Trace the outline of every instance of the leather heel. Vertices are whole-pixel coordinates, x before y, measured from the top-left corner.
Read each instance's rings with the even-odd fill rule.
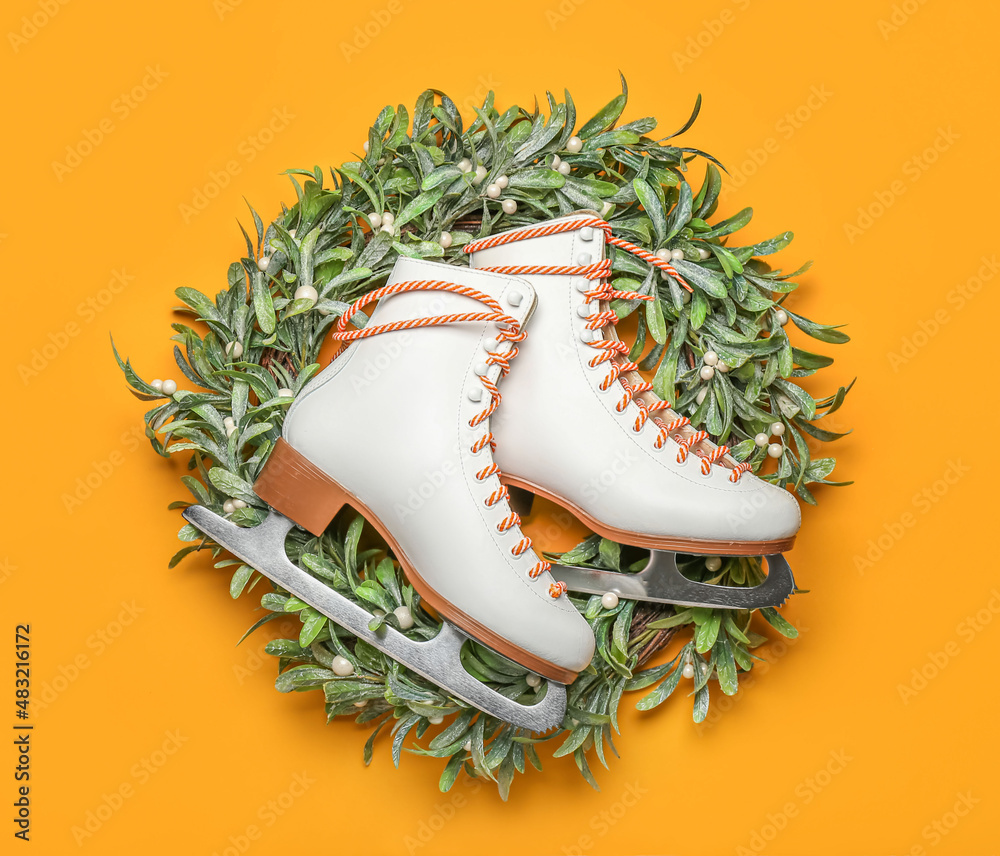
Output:
[[[333,518],[348,501],[348,496],[344,489],[282,439],[279,439],[253,486],[256,494],[273,508],[313,534],[321,535]]]

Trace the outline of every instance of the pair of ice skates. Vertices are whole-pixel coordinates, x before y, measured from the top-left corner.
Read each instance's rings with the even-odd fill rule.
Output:
[[[631,253],[687,287],[670,262],[612,235],[610,224],[587,212],[473,241],[468,246],[470,269],[400,257],[386,285],[358,301],[341,317],[334,336],[348,346],[304,388],[289,410],[280,439],[255,484],[255,492],[274,509],[264,525],[243,530],[201,506],[186,509],[184,517],[212,538],[319,611],[458,698],[515,725],[540,731],[559,724],[565,711],[566,687],[591,660],[595,645],[590,626],[564,595],[571,590],[688,605],[746,609],[781,604],[795,586],[781,552],[792,545],[800,522],[798,503],[788,492],[756,478],[654,394],[616,334],[611,299],[649,299],[611,289],[608,243]],[[386,625],[370,632],[371,615],[289,561],[283,543],[294,522],[318,535],[346,503],[360,512],[385,538],[414,588],[445,619],[439,635],[420,643]],[[551,565],[536,554],[510,503],[509,486],[554,500],[602,536],[653,551],[648,566],[636,575]],[[504,697],[465,672],[457,655],[468,635],[549,681],[533,705]],[[673,552],[727,556],[768,556],[768,579],[752,589],[693,582],[678,572]],[[350,330],[349,322],[364,304],[379,300],[366,327]]]

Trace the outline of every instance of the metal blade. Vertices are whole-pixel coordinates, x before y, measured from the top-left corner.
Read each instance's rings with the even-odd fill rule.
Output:
[[[467,638],[467,634],[445,621],[438,635],[428,641],[414,641],[386,624],[374,632],[368,629],[371,614],[293,564],[285,552],[285,538],[295,523],[272,510],[264,523],[252,528],[241,528],[202,506],[191,506],[182,513],[185,519],[232,553],[333,621],[456,697],[495,717],[521,728],[542,732],[559,725],[563,720],[566,708],[566,686],[550,680],[534,705],[525,705],[503,696],[469,674],[461,665],[460,650]]]
[[[556,579],[565,582],[570,590],[590,594],[613,592],[626,599],[667,603],[690,607],[707,607],[733,609],[751,609],[781,605],[796,588],[790,566],[781,554],[766,555],[768,569],[767,580],[754,587],[737,587],[695,582],[683,576],[676,565],[676,553],[653,550],[648,565],[641,571],[633,574],[553,564],[550,572]]]

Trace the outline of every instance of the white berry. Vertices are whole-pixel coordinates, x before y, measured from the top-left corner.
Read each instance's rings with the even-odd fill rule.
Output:
[[[292,390],[288,388],[280,388],[277,392],[277,397],[289,398],[293,398],[294,394]]]
[[[683,260],[684,254],[682,250],[678,249],[671,250],[671,261]]]
[[[703,388],[696,394],[696,402],[698,405],[702,404],[706,397],[708,392],[707,388]]]
[[[717,556],[713,556],[706,559],[705,564],[707,570],[713,573],[719,571],[722,565],[722,559]]]
[[[731,369],[723,360],[719,360],[716,366],[717,370],[722,373],[726,373]]]
[[[390,225],[394,223],[394,215],[390,212],[386,211],[381,216],[381,222],[383,226]]]
[[[247,507],[247,503],[240,499],[233,499],[232,502],[234,509],[241,509]]]
[[[701,378],[707,381],[713,378],[715,373],[715,369],[711,366],[706,365],[702,367],[699,373]]]
[[[317,291],[313,286],[304,285],[295,290],[294,297],[295,300],[304,299],[309,300],[315,303],[318,299],[319,296]]]
[[[554,155],[551,164],[551,169],[557,169],[561,163],[561,159],[558,155]]]
[[[394,609],[393,613],[396,617],[399,623],[400,627],[404,630],[412,628],[414,625],[414,621],[410,609],[406,606],[401,606]]]
[[[670,261],[670,250],[666,248],[662,248],[655,251],[654,255],[659,259],[665,261]]]
[[[496,178],[495,184],[502,189],[506,189],[509,184],[509,179],[507,175],[502,174]]]
[[[428,723],[436,725],[443,723],[444,719],[444,715],[437,715],[428,717]]]
[[[528,686],[537,688],[541,683],[541,677],[538,675],[533,673],[529,673],[525,679]]]
[[[768,435],[763,433],[760,433],[755,436],[754,441],[757,446],[762,448],[768,445],[770,439]]]
[[[583,141],[577,136],[575,135],[570,137],[566,144],[566,151],[573,153],[577,153],[581,151],[583,146]]]
[[[470,160],[464,157],[457,165],[460,171],[464,173],[472,172],[472,164]]]
[[[231,514],[235,510],[233,502],[231,499],[226,499],[223,504],[223,511],[227,514]]]
[[[471,752],[472,749],[471,740],[467,740],[463,745],[463,749],[468,752]]]
[[[517,204],[515,200],[511,199],[505,199],[502,203],[502,209],[506,214],[511,215],[515,213],[517,209]]]
[[[296,230],[293,228],[287,230],[290,237],[294,239],[296,238]]]
[[[698,251],[700,260],[707,260],[712,255],[710,251],[706,249],[700,248]]]
[[[238,429],[236,425],[226,426],[226,434],[227,438],[232,436]]]
[[[569,163],[563,162],[557,167],[557,171],[561,174],[565,176],[571,174],[571,167]]]
[[[151,381],[150,386],[158,391],[162,391],[163,380],[159,379],[155,379]]]
[[[447,249],[452,246],[453,240],[451,233],[447,231],[442,231],[439,237],[438,242],[443,249]]]
[[[363,144],[363,149],[366,154],[369,153],[370,149],[370,143],[367,139]]]
[[[237,342],[231,342],[226,345],[226,353],[234,359],[239,359],[243,353],[243,347],[241,343]]]
[[[605,609],[613,609],[617,607],[619,603],[619,596],[614,592],[607,592],[602,595],[601,601],[602,605]]]
[[[776,422],[771,424],[770,429],[771,435],[779,437],[785,433],[785,425],[780,422]]]
[[[176,382],[170,379],[168,379],[163,381],[161,391],[168,396],[172,396],[177,390],[177,386]]]
[[[374,231],[380,228],[382,224],[382,219],[381,215],[377,213],[374,213],[368,216],[368,221]]]
[[[368,702],[368,700],[362,700],[355,702],[354,705],[357,708],[363,708],[367,706]]]
[[[501,194],[502,190],[499,185],[495,183],[492,183],[487,186],[486,193],[488,197],[494,199],[498,198]]]
[[[475,177],[473,180],[473,185],[479,185],[486,177],[488,173],[487,169],[484,166],[480,165],[476,167],[475,173]]]
[[[269,265],[270,261],[270,257],[265,255],[259,258],[257,265],[259,270],[265,271]]]
[[[354,666],[348,659],[339,655],[333,658],[331,667],[333,672],[339,676],[348,676],[354,673]]]
[[[703,356],[703,361],[705,365],[716,366],[719,362],[718,354],[712,350],[708,350]]]
[[[782,456],[783,448],[780,443],[774,443],[769,445],[767,451],[768,455],[774,458],[778,458]]]
[[[224,418],[223,421],[224,427],[228,429],[235,426],[235,421],[233,417],[229,416]]]
[[[775,316],[777,321],[780,326],[784,326],[788,323],[789,317],[784,310],[780,309],[776,311]]]
[[[602,206],[601,216],[606,219],[614,210],[614,205],[609,202],[605,202]]]
[[[394,235],[395,231],[394,225],[391,223],[383,223],[383,224],[380,230],[381,233],[387,233],[391,236]]]
[[[686,663],[682,669],[682,673],[683,677],[689,679],[693,678],[695,673],[695,669],[692,663]]]

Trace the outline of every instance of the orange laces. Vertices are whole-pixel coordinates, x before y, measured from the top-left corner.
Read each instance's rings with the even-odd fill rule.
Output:
[[[653,445],[660,450],[670,435],[680,447],[677,457],[678,463],[683,463],[690,452],[701,458],[702,473],[709,475],[713,464],[718,464],[731,451],[727,445],[721,445],[704,454],[691,448],[708,439],[707,432],[699,431],[684,439],[678,432],[691,425],[688,418],[674,414],[661,398],[649,403],[642,396],[653,391],[652,384],[646,381],[634,382],[624,375],[638,370],[638,365],[624,356],[631,349],[621,340],[599,339],[584,342],[599,352],[588,362],[592,368],[609,361],[610,372],[600,384],[600,389],[607,392],[617,381],[623,389],[623,396],[616,406],[617,412],[623,412],[633,401],[640,411],[633,426],[633,431],[640,432],[649,419],[659,428]],[[606,243],[630,253],[662,271],[688,291],[693,291],[669,261],[662,259],[645,249],[613,235],[611,224],[597,216],[577,219],[495,235],[471,242],[464,247],[464,252],[471,253],[522,240],[584,229],[600,229],[605,235]],[[514,265],[481,268],[488,271],[512,275],[552,275],[581,276],[595,282],[595,287],[583,292],[587,309],[595,301],[609,302],[614,299],[651,301],[655,297],[628,290],[613,289],[611,285],[612,263],[610,257],[594,263],[562,266]],[[609,307],[601,312],[599,305],[597,313],[586,315],[585,330],[594,331],[618,324],[618,315]],[[731,468],[729,480],[736,484],[742,474],[750,470],[750,463],[742,462]],[[667,423],[658,415],[659,411],[667,411],[674,419]]]
[[[387,332],[463,322],[484,321],[502,325],[496,337],[496,345],[487,351],[486,367],[499,366],[501,377],[509,374],[511,361],[519,354],[516,342],[524,341],[526,334],[522,331],[518,319],[504,312],[498,301],[481,291],[445,281],[424,280],[402,282],[382,287],[364,295],[350,305],[340,318],[332,338],[345,343]],[[349,321],[368,303],[394,294],[421,290],[437,290],[450,291],[479,301],[489,308],[487,312],[459,313],[400,321],[353,330],[346,330]],[[485,373],[476,375],[489,396],[489,400],[483,410],[469,420],[470,427],[475,428],[487,420],[500,404],[501,396],[497,384]],[[489,445],[491,452],[496,452],[496,443],[492,432],[486,432],[474,442],[469,451],[476,455]],[[484,504],[490,508],[510,496],[507,487],[502,485],[485,499]],[[502,534],[521,523],[520,516],[513,511],[495,527]],[[481,482],[501,472],[498,465],[493,461],[474,475]],[[532,547],[532,540],[522,533],[522,538],[511,550],[512,555],[519,557]],[[533,580],[552,567],[549,562],[540,559],[527,574]],[[551,584],[547,593],[554,599],[567,592],[566,584],[560,581]],[[504,342],[511,342],[511,347],[501,354],[500,349]]]

